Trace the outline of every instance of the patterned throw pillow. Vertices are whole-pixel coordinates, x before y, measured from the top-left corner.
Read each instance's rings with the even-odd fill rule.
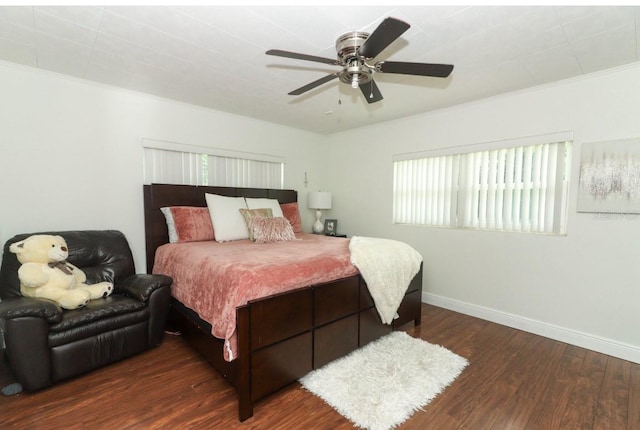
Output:
[[[255,243],[263,244],[268,243],[281,242],[293,240],[296,238],[290,223],[286,218],[282,217],[262,218],[264,217],[253,217],[250,221],[250,230],[252,230]]]
[[[249,240],[254,241],[253,233],[251,227],[251,220],[254,218],[273,218],[272,208],[260,208],[256,209],[238,209],[242,215],[248,230]]]

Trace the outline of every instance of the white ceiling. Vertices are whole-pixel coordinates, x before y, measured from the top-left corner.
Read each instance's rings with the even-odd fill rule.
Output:
[[[636,62],[640,55],[640,7],[634,6],[317,6],[0,6],[0,59],[72,76],[321,133],[330,133],[393,119]],[[359,90],[334,80],[298,97],[286,93],[340,69],[335,66],[264,55],[267,49],[280,49],[335,59],[335,38],[352,30],[372,31],[388,15],[408,22],[412,27],[375,59],[383,60],[455,64],[455,68],[449,79],[377,74],[375,78],[385,100],[368,105]]]

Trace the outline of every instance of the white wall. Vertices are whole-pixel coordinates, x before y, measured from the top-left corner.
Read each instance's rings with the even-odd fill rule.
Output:
[[[309,189],[325,188],[326,181],[326,158],[323,151],[324,137],[277,125],[91,83],[6,63],[0,63],[0,240],[2,244],[14,234],[48,230],[103,229],[111,228],[123,231],[130,241],[138,272],[145,272],[144,235],[142,194],[142,139],[147,138],[256,153],[263,153],[285,157],[285,188],[298,189],[304,225],[311,227],[314,212],[306,209],[306,190],[303,183],[305,171],[309,176]]]
[[[335,194],[332,215],[338,219],[339,230],[350,235],[382,236],[406,241],[422,253],[424,260],[424,301],[516,327],[634,361],[640,361],[640,217],[612,217],[605,220],[594,215],[575,212],[581,144],[585,142],[640,137],[640,64],[536,89],[507,95],[394,122],[346,132],[331,136],[330,190]],[[574,131],[574,152],[568,225],[569,233],[565,237],[392,225],[392,155],[402,153],[542,134],[568,130]]]

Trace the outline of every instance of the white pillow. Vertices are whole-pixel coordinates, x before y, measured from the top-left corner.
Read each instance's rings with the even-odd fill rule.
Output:
[[[249,238],[248,230],[243,217],[238,209],[248,209],[244,197],[230,197],[206,193],[205,196],[214,230],[215,241],[220,242],[247,239]]]
[[[272,211],[273,217],[282,217],[284,216],[278,200],[277,199],[259,198],[246,198],[246,201],[248,209],[253,209],[270,208]]]
[[[173,216],[171,212],[170,207],[163,207],[159,209],[164,215],[166,220],[168,231],[169,242],[174,243],[178,242],[178,237]]]

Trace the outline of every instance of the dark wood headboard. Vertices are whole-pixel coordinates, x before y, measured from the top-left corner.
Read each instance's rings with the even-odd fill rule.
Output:
[[[168,233],[165,218],[160,209],[166,206],[192,206],[207,207],[205,193],[217,194],[227,196],[235,196],[255,198],[268,198],[277,199],[281,204],[286,203],[297,202],[297,191],[293,190],[225,187],[158,184],[144,185],[144,208],[145,230],[146,258],[147,273],[152,273],[156,249],[163,244],[168,243]]]

